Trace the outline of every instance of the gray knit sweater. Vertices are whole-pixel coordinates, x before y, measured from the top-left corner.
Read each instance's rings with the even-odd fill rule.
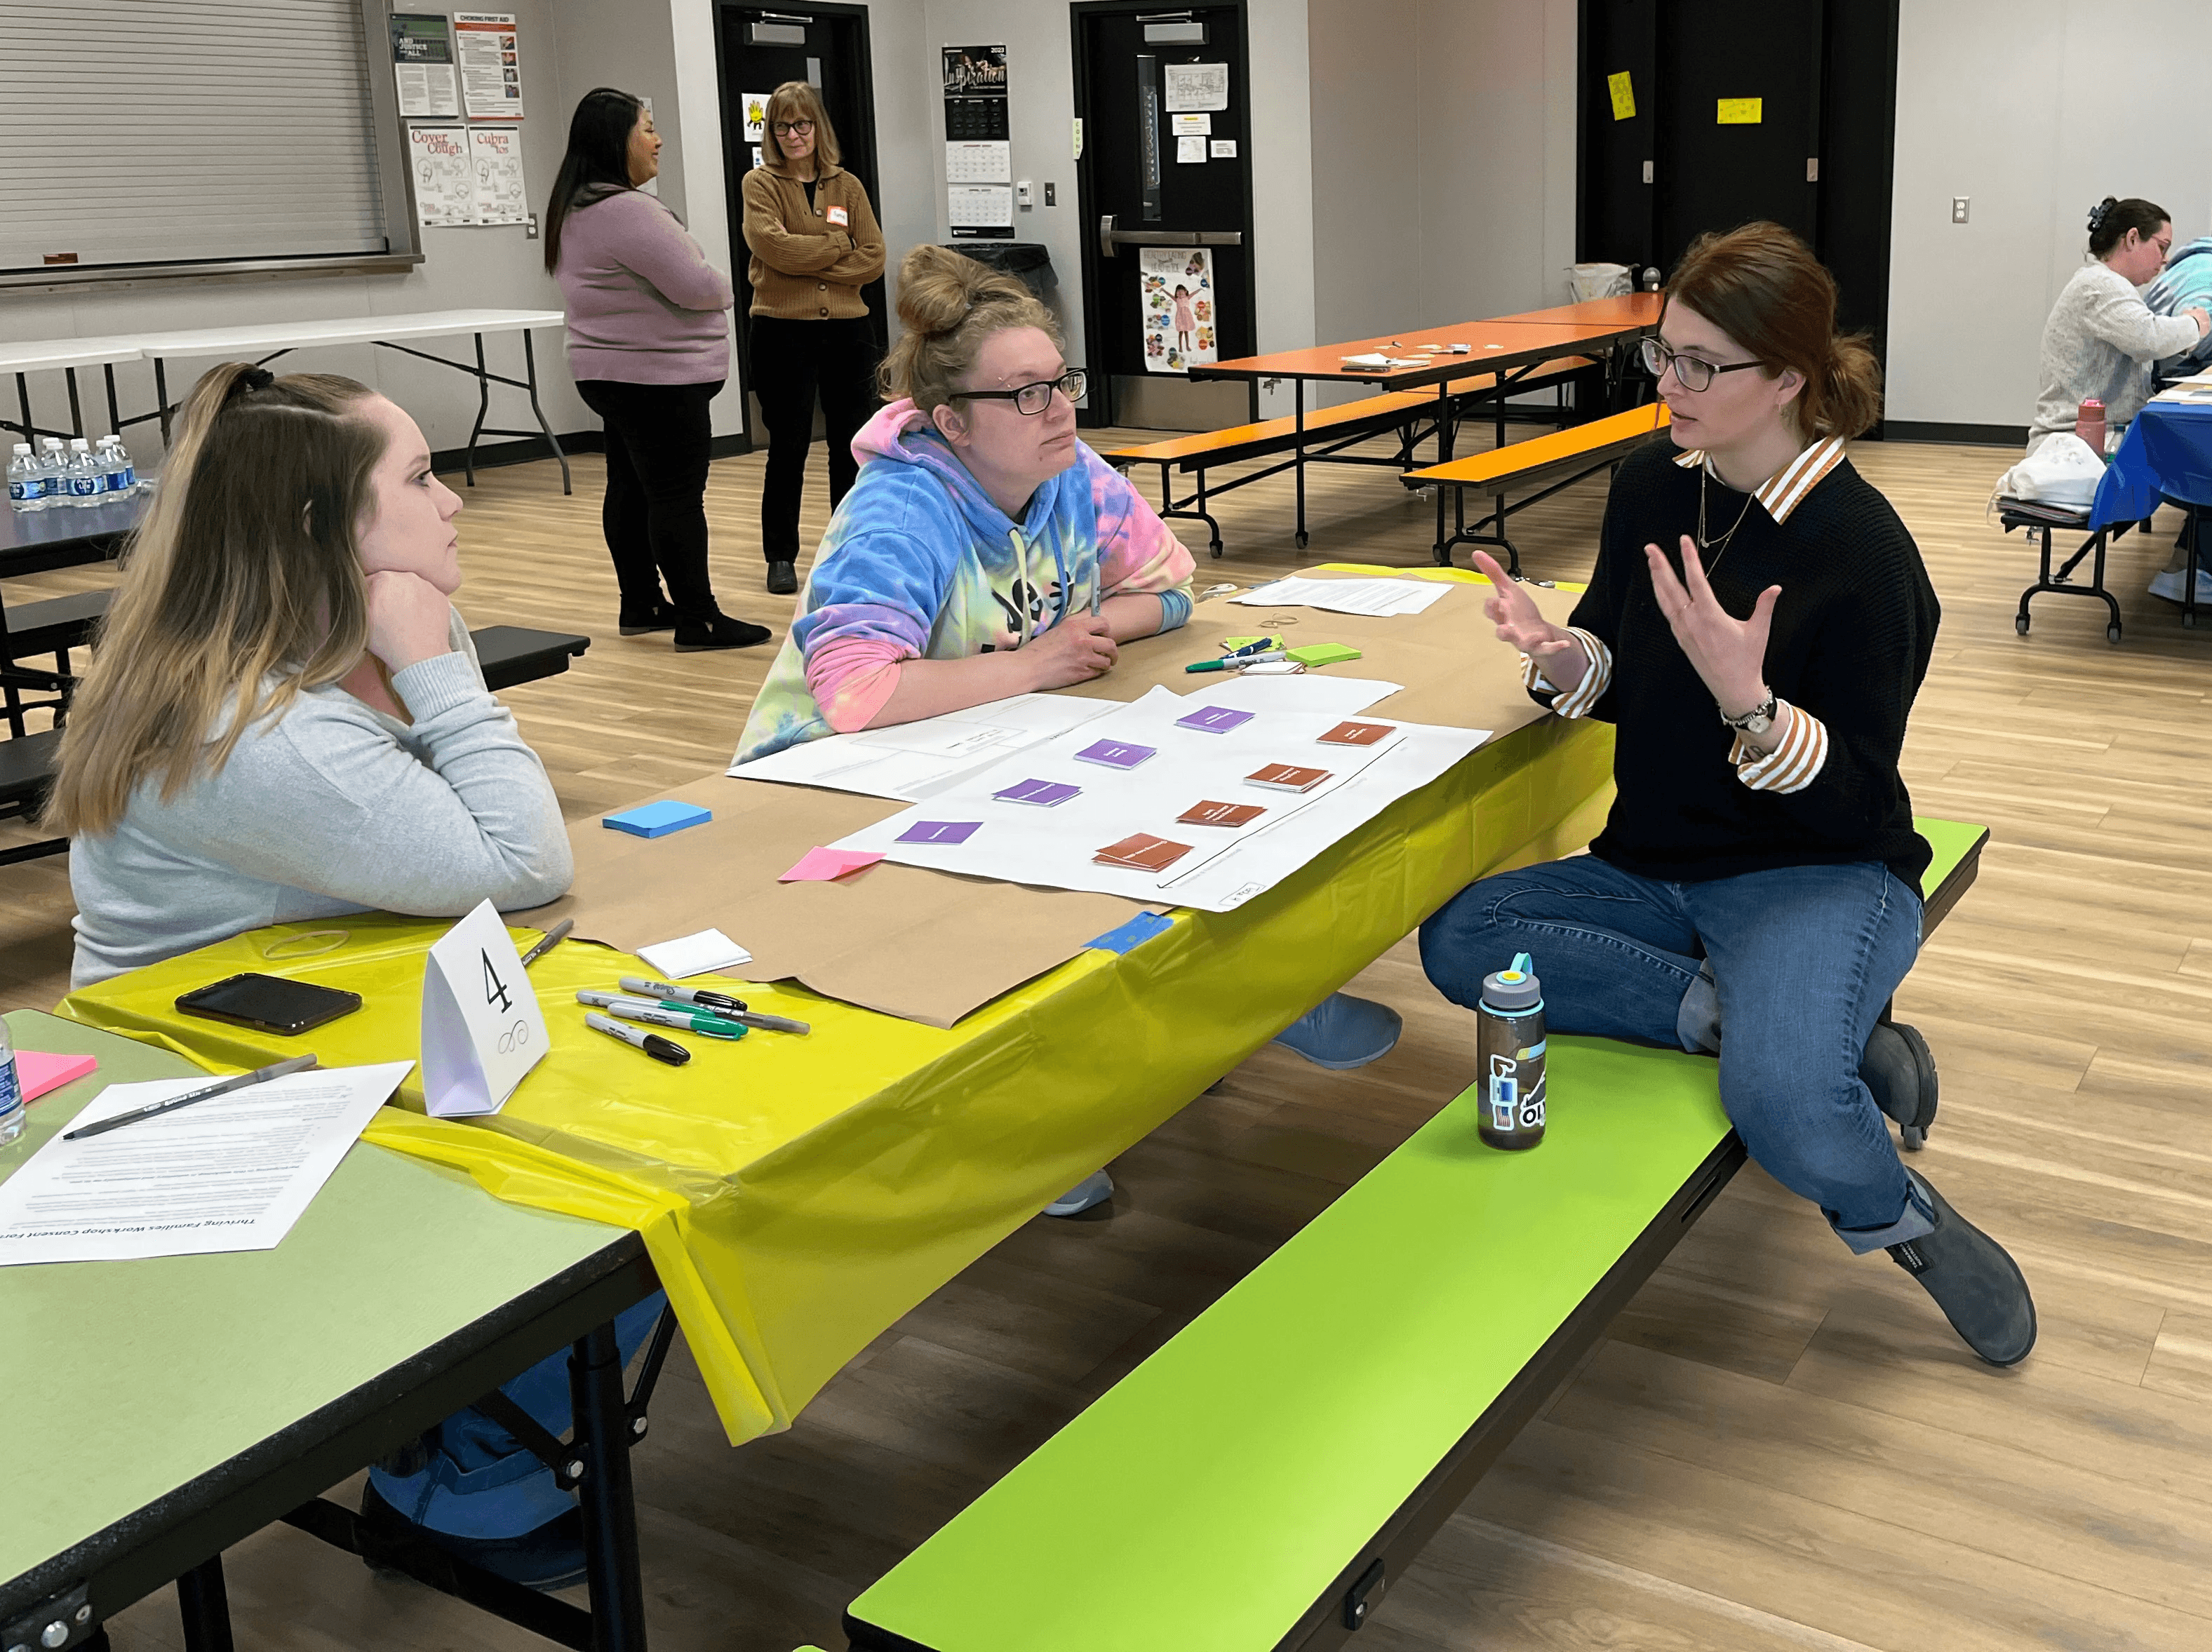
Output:
[[[2195,347],[2198,336],[2195,322],[2186,315],[2160,316],[2150,311],[2134,286],[2101,261],[2092,261],[2076,271],[2065,285],[2046,323],[2040,351],[2040,387],[2028,442],[2030,452],[2049,434],[2074,429],[2080,402],[2094,397],[2104,401],[2108,430],[2118,433],[2141,410],[2151,392],[2151,362]]]
[[[140,785],[114,832],[72,840],[70,875],[78,909],[72,983],[79,987],[271,923],[321,919],[371,909],[457,918],[488,897],[502,910],[531,908],[565,893],[574,870],[562,812],[544,768],[485,684],[465,623],[454,614],[453,650],[395,673],[393,689],[415,719],[410,725],[374,710],[334,684],[301,694],[281,716],[248,730],[220,773],[200,778],[173,802],[161,802],[157,781]]]

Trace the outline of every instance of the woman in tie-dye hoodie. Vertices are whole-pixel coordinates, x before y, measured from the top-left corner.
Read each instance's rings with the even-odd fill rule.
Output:
[[[906,331],[886,365],[895,399],[854,440],[860,477],[833,517],[801,597],[790,633],[760,692],[736,753],[738,763],[824,735],[913,720],[1028,691],[1084,682],[1111,668],[1119,642],[1180,627],[1189,614],[1193,558],[1127,481],[1076,439],[1073,404],[1083,376],[1066,367],[1052,315],[1018,282],[942,248],[918,247],[902,265],[899,309]]]

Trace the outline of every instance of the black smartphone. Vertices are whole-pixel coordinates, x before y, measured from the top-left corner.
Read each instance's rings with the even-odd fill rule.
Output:
[[[358,993],[263,974],[242,973],[180,995],[174,1002],[178,1011],[285,1036],[295,1036],[361,1009],[363,1000]]]

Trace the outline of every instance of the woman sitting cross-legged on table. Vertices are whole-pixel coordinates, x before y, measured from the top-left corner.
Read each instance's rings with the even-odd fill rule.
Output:
[[[1617,800],[1589,854],[1487,878],[1465,889],[1421,928],[1424,967],[1447,998],[1474,1006],[1484,976],[1526,951],[1542,977],[1551,1028],[1718,1054],[1721,1099],[1752,1157],[1785,1187],[1815,1202],[1854,1254],[1885,1249],[1919,1280],[1975,1352],[2000,1366],[2024,1358],[2036,1336],[2033,1300],[2013,1260],[1900,1162],[1882,1114],[1924,1127],[1936,1104],[1936,1069],[1916,1031],[1878,1021],[1920,943],[1919,878],[1929,862],[1898,767],[1908,714],[1931,657],[1939,607],[1913,540],[1890,506],[1850,465],[1842,445],[1878,416],[1876,367],[1863,343],[1834,337],[1835,284],[1802,243],[1778,225],[1756,224],[1692,244],[1671,281],[1659,338],[1645,348],[1672,417],[1672,443],[1652,442],[1622,464],[1612,489],[1595,574],[1567,629],[1552,625],[1486,556],[1498,635],[1522,651],[1531,694],[1561,714],[1615,722]]]
[[[404,411],[357,381],[229,364],[208,373],[186,400],[158,495],[133,545],[104,631],[76,695],[46,820],[71,835],[70,876],[78,909],[73,983],[81,987],[271,924],[329,920],[376,908],[452,919],[488,899],[501,908],[529,908],[566,892],[574,867],[561,808],[543,765],[488,688],[451,595],[461,582],[453,519],[462,501],[432,474],[427,441]],[[395,1504],[436,1541],[522,1582],[552,1587],[581,1576],[580,1531],[571,1496],[502,1429],[471,1410],[441,1424],[404,1477],[377,1473],[366,1508],[392,1519]],[[510,1397],[557,1435],[569,1418],[563,1354],[506,1385]],[[662,1303],[656,1297],[617,1322],[626,1351],[642,1343]]]
[[[916,720],[1023,693],[1083,683],[1112,669],[1121,643],[1177,628],[1188,618],[1193,560],[1154,510],[1076,435],[1073,400],[1083,393],[1085,374],[1065,364],[1054,318],[1019,282],[947,250],[923,245],[906,256],[897,287],[904,331],[885,364],[891,401],[854,440],[859,477],[834,514],[799,600],[790,634],[768,674],[737,749],[740,763],[823,736]],[[1386,1054],[1398,1033],[1395,1013],[1336,994],[1283,1036],[1308,1058],[1347,1067]],[[1051,1208],[1066,1215],[1109,1196],[1112,1186],[1103,1171]]]

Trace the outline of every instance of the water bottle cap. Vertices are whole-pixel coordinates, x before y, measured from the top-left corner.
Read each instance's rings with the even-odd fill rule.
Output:
[[[1529,957],[1524,953],[1515,957],[1512,966],[1485,977],[1481,996],[1486,1005],[1501,1011],[1525,1011],[1541,1006],[1541,986],[1532,969]]]
[[[27,442],[19,442],[13,445],[13,452],[15,455],[22,456],[28,456],[32,451],[30,446]]]
[[[80,452],[89,452],[89,445],[87,439],[80,437],[71,439],[70,445],[72,451]]]

